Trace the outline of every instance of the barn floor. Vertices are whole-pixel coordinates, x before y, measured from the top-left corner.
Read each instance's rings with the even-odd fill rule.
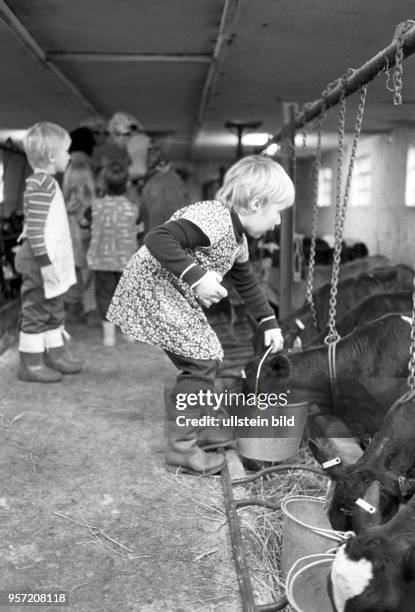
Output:
[[[169,474],[163,467],[163,379],[174,374],[174,369],[160,350],[137,343],[130,344],[120,337],[115,349],[101,348],[100,329],[77,325],[70,328],[74,340],[73,353],[85,360],[85,369],[80,375],[64,377],[63,383],[47,385],[17,381],[17,350],[14,346],[0,356],[0,484],[0,589],[64,590],[70,593],[70,610],[74,612],[209,612],[236,612],[242,608],[230,548],[219,477],[196,478]],[[63,609],[51,606],[41,610]]]

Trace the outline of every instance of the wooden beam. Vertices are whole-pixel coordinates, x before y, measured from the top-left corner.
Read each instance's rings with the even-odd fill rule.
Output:
[[[224,58],[227,45],[230,43],[233,33],[234,27],[238,17],[241,0],[225,0],[219,30],[210,64],[201,95],[194,131],[193,140],[194,141],[203,125],[208,104],[210,97],[219,69],[220,65]]]
[[[0,18],[11,32],[20,42],[30,54],[33,57],[47,70],[60,80],[88,110],[92,115],[101,114],[94,105],[78,88],[50,59],[48,59],[44,51],[36,41],[4,0],[0,0]]]
[[[47,54],[46,59],[56,61],[99,62],[123,62],[146,63],[167,63],[171,62],[178,63],[210,63],[212,59],[210,54],[157,54],[119,53],[61,52],[53,52]]]

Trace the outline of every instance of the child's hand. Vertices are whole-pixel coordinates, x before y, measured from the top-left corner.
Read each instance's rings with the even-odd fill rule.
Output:
[[[57,275],[52,264],[46,265],[48,266],[41,267],[41,273],[43,281],[43,286],[47,285],[51,288],[60,285],[60,280]]]
[[[198,283],[194,289],[195,292],[205,307],[210,307],[212,304],[217,303],[228,294],[227,290],[220,284],[222,278],[217,272],[208,271],[202,278],[202,280]]]
[[[275,353],[283,349],[284,339],[281,332],[281,329],[277,328],[273,329],[267,330],[264,333],[264,341],[265,347],[273,346],[272,347],[271,353]]]

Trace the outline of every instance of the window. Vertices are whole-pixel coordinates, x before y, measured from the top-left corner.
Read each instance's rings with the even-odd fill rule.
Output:
[[[327,207],[331,206],[332,196],[333,172],[331,168],[327,167],[319,168],[318,183],[318,190],[317,205],[320,207]]]
[[[411,145],[408,149],[407,155],[406,172],[406,178],[405,201],[405,206],[410,207],[415,207],[415,145]]]
[[[372,160],[370,154],[356,158],[353,170],[351,187],[350,200],[352,206],[370,206],[371,202],[372,184]]]

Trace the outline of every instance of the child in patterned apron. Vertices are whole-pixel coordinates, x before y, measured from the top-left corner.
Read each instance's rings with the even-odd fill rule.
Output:
[[[18,378],[25,381],[50,383],[60,381],[63,374],[74,374],[81,371],[83,364],[71,358],[64,344],[63,334],[64,314],[64,295],[76,279],[73,252],[67,215],[63,196],[59,186],[53,175],[64,171],[70,159],[68,151],[71,141],[69,134],[61,127],[53,123],[41,122],[31,127],[25,136],[23,146],[34,173],[27,178],[24,196],[24,227],[20,239],[21,245],[16,255],[16,270],[22,275],[21,296],[21,329],[19,337],[20,366],[18,372]]]
[[[265,346],[272,346],[272,353],[282,349],[283,339],[275,315],[250,268],[246,233],[256,239],[280,223],[280,212],[293,204],[295,193],[291,179],[277,162],[266,156],[253,155],[241,159],[228,170],[215,200],[198,202],[178,210],[168,221],[149,232],[144,245],[130,260],[118,285],[106,317],[120,326],[123,331],[138,340],[161,347],[175,366],[181,371],[171,392],[166,394],[167,440],[165,458],[168,469],[203,475],[219,473],[224,464],[224,456],[217,451],[207,452],[202,447],[216,443],[213,427],[202,430],[196,427],[179,425],[176,417],[183,415],[198,419],[204,412],[202,406],[187,406],[185,413],[177,411],[177,398],[213,390],[217,365],[223,358],[223,350],[202,309],[220,301],[227,293],[221,282],[226,273],[263,328]]]

